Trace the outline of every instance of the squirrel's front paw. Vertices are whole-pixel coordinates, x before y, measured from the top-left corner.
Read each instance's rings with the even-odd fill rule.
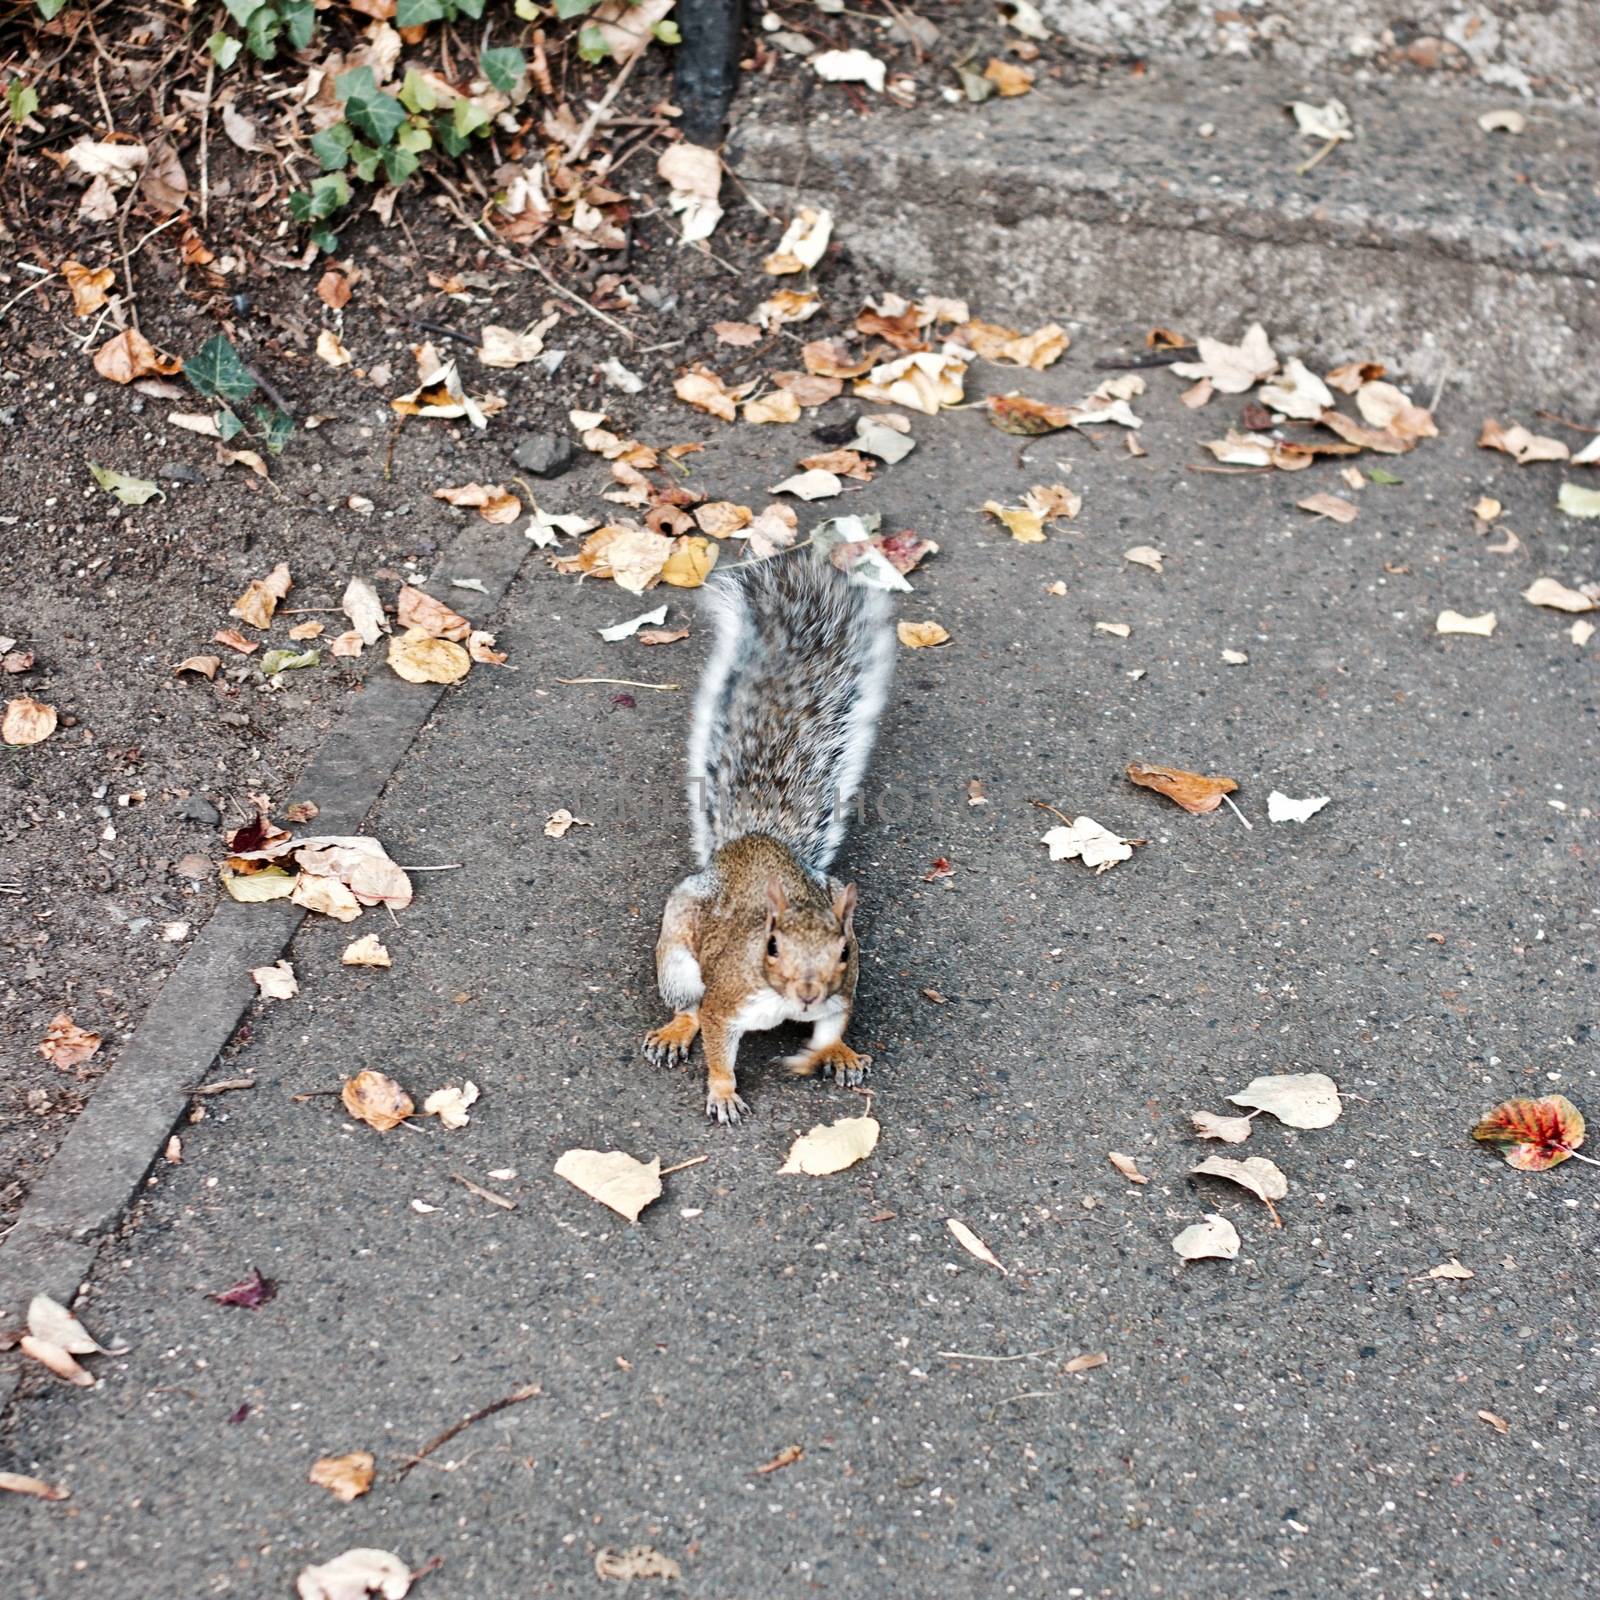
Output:
[[[854,1051],[841,1040],[821,1048],[785,1058],[784,1063],[792,1074],[799,1076],[832,1076],[841,1086],[856,1087],[863,1083],[872,1063],[872,1058]]]
[[[670,1022],[647,1033],[643,1043],[644,1054],[656,1065],[676,1065],[686,1061],[698,1030],[698,1020],[695,1012],[678,1012]]]
[[[731,1084],[726,1086],[716,1085],[708,1086],[707,1115],[723,1124],[736,1123],[742,1115],[748,1114],[748,1107]]]

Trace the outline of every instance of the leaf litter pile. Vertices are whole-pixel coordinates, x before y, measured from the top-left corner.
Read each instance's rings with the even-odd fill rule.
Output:
[[[352,252],[303,258],[319,306],[280,343],[327,394],[344,384],[352,410],[376,397],[389,413],[389,456],[432,426],[473,443],[511,432],[523,380],[565,384],[586,359],[593,379],[567,390],[564,425],[516,444],[516,461],[459,473],[427,493],[456,517],[530,541],[555,573],[572,578],[604,644],[657,650],[690,636],[666,604],[638,613],[639,596],[698,587],[716,567],[814,545],[857,581],[904,593],[938,544],[839,506],[936,438],[941,412],[979,403],[1001,453],[1073,429],[1136,459],[1149,453],[1142,375],[1105,376],[1068,404],[1025,392],[1069,347],[1061,325],[1000,326],[960,299],[831,289],[835,218],[808,204],[746,229],[766,236],[747,273],[717,285],[720,315],[681,344],[667,371],[638,352],[644,317],[676,297],[628,270],[589,273],[583,294],[553,293],[532,317],[503,320],[494,300],[523,272],[505,254],[540,239],[605,268],[639,218],[609,179],[609,138],[557,114],[554,126],[520,128],[523,167],[480,213],[471,262],[411,263],[431,291],[419,333],[380,345],[361,315],[381,276]],[[1351,525],[1408,454],[1439,435],[1432,413],[1367,360],[1316,369],[1279,353],[1256,323],[1237,339],[1151,334],[1201,421],[1232,404],[1197,469],[1244,475],[1312,472],[1297,503],[1318,528]],[[507,657],[446,598],[473,576],[362,562],[318,620],[302,621],[287,561],[255,563],[213,631],[173,650],[169,673],[182,690],[280,694],[343,661],[420,684],[453,685]],[[220,334],[186,360],[142,334],[105,238],[51,267],[75,317],[96,318],[77,355],[103,383],[164,406],[167,426],[201,442],[236,493],[268,505],[290,473],[287,441],[236,312],[220,311]],[[205,867],[236,902],[284,900],[344,924],[382,910],[386,936],[413,900],[413,881],[375,838],[304,831],[317,813],[250,794],[253,818],[230,829]],[[176,182],[167,152],[113,142],[72,164],[86,218],[110,196],[175,227],[162,241],[199,289],[227,302],[239,266],[195,225],[189,176],[176,206],[147,177]],[[660,119],[642,147],[654,157],[646,222],[743,259],[720,166]],[[445,1139],[468,1127],[481,1092],[472,1081],[406,1085],[370,1066],[340,1085],[342,1112],[379,1136],[434,1118]],[[1333,1081],[1312,1073],[1260,1078],[1228,1098],[1246,1114],[1193,1113],[1196,1138],[1244,1144],[1263,1114],[1299,1130],[1329,1128],[1343,1109]],[[1471,1130],[1525,1172],[1584,1159],[1582,1115],[1560,1096],[1502,1104]],[[552,1174],[633,1224],[661,1197],[671,1168],[618,1151],[574,1149],[559,1155]],[[975,507],[962,535],[1044,547],[1073,533],[1086,497],[1061,481]],[[745,504],[694,470],[711,434],[726,429],[795,430],[790,470]],[[1142,787],[1192,818],[1238,806],[1239,779],[1146,759],[1136,751],[1092,803],[1117,805]],[[873,1159],[881,1131],[869,1109],[796,1135],[777,1174],[823,1181]],[[18,750],[59,748],[71,714],[29,691],[38,667],[30,639],[3,639],[0,653],[21,687],[4,705],[4,742]],[[1243,1191],[1278,1226],[1292,1210],[1293,1177],[1268,1156],[1209,1155],[1188,1169],[1200,1197]],[[913,79],[867,49],[798,49],[775,33],[759,50],[786,52],[835,92],[906,97]],[[357,1548],[300,1574],[302,1595],[405,1594],[415,1575],[391,1553]],[[1042,836],[1051,861],[1075,860],[1098,875],[1131,861],[1147,841],[1047,805],[1060,821]],[[166,515],[171,492],[150,460],[84,461],[85,482],[123,519]],[[1005,49],[980,70],[955,69],[956,94],[973,104],[1030,93],[1039,55],[1020,5]],[[96,1381],[77,1358],[105,1353],[64,1310],[43,1307],[20,1342],[24,1353],[75,1386]],[[1515,419],[1484,419],[1479,444],[1525,467],[1595,468],[1600,451],[1539,436]],[[1582,573],[1536,576],[1522,598],[1587,644],[1600,592]],[[38,1053],[60,1073],[94,1060],[102,1039],[61,1009],[45,1027]],[[374,1458],[359,1448],[317,1459],[308,1480],[345,1503],[371,1491]],[[1243,1244],[1234,1222],[1212,1210],[1171,1242],[1182,1261],[1237,1258]],[[375,11],[360,43],[379,95],[406,81],[394,29]],[[646,1547],[596,1556],[600,1578],[676,1577],[675,1563]],[[1326,794],[1294,798],[1274,788],[1264,803],[1268,823],[1306,824],[1330,803]],[[946,1235],[971,1260],[1003,1276],[1012,1270],[965,1219],[946,1218]],[[389,464],[343,497],[339,513],[359,527],[383,502]],[[898,627],[904,649],[962,648],[941,620],[917,615]],[[252,972],[264,1001],[292,1003],[301,995],[291,959]],[[342,965],[386,969],[395,958],[376,932],[353,930]],[[255,1270],[211,1299],[253,1313],[276,1289]],[[593,498],[551,487],[572,452],[605,477]],[[1572,519],[1600,515],[1593,489],[1568,479],[1551,502]],[[1436,631],[1493,637],[1497,618],[1468,610],[1441,612]],[[1155,545],[1131,545],[1121,557],[1151,583],[1168,577],[1167,558]],[[232,113],[229,162],[274,138]],[[1484,536],[1509,539],[1495,501],[1473,509]],[[473,1199],[511,1210],[514,1195],[459,1178]],[[52,1486],[0,1474],[0,1489],[58,1499]],[[562,808],[544,831],[555,841],[588,823]],[[542,187],[551,167],[527,158],[542,143],[557,155],[558,195]],[[1106,616],[1095,634],[1126,641],[1139,621]],[[1114,1152],[1109,1161],[1133,1185],[1160,1178]],[[1332,146],[1348,135],[1296,111],[1298,121]],[[643,392],[655,402],[650,428],[631,421]],[[1066,1363],[1073,1374],[1104,1364],[1103,1353]],[[1221,650],[1226,665],[1248,666],[1244,651]]]

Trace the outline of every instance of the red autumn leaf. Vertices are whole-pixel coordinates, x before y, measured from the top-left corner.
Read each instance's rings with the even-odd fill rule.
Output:
[[[263,1277],[256,1268],[252,1268],[249,1277],[226,1289],[210,1294],[209,1298],[219,1304],[252,1309],[257,1309],[272,1299],[276,1292],[276,1282]]]
[[[1472,1128],[1472,1136],[1480,1141],[1502,1145],[1506,1162],[1522,1171],[1542,1171],[1565,1161],[1585,1139],[1585,1121],[1580,1111],[1564,1096],[1558,1094],[1536,1099],[1509,1099],[1493,1109]]]
[[[259,814],[256,818],[225,835],[226,842],[236,855],[264,849],[288,839],[290,835],[288,831],[276,825],[264,814]]]

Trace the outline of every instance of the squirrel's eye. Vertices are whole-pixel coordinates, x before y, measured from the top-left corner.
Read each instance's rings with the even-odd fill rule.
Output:
[[[768,938],[767,945],[767,954],[769,958],[776,958],[778,954],[778,942],[775,935]]]

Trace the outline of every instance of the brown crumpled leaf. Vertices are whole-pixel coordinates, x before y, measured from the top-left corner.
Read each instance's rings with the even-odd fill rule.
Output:
[[[745,422],[752,425],[769,424],[786,424],[798,421],[801,415],[801,404],[795,394],[788,389],[778,388],[764,395],[749,399],[744,402],[741,414]]]
[[[60,1011],[51,1021],[38,1048],[39,1054],[59,1070],[69,1070],[92,1058],[101,1046],[102,1036],[79,1027],[67,1011]]]
[[[290,897],[292,902],[308,910],[345,922],[353,921],[362,914],[362,905],[348,886],[340,878],[303,872],[297,878]]]
[[[896,632],[900,643],[908,648],[917,649],[936,647],[949,642],[951,636],[945,628],[936,621],[930,620],[917,622],[902,620],[896,624]]]
[[[1127,776],[1134,784],[1155,790],[1192,814],[1206,814],[1219,808],[1223,795],[1237,791],[1238,783],[1228,777],[1206,776],[1185,770],[1141,762],[1132,762],[1126,768]]]
[[[1296,502],[1298,508],[1329,519],[1341,524],[1347,524],[1356,520],[1359,514],[1357,506],[1342,497],[1326,492],[1319,492]]]
[[[762,337],[762,330],[753,323],[734,321],[720,321],[713,324],[713,331],[719,342],[738,347],[748,347],[759,343]]]
[[[946,1224],[949,1231],[966,1251],[980,1261],[997,1269],[1003,1275],[1008,1275],[1007,1270],[984,1242],[968,1225],[956,1218],[946,1218]]]
[[[48,1501],[62,1501],[71,1498],[71,1490],[64,1486],[55,1486],[33,1477],[7,1471],[0,1471],[0,1492],[16,1493]]]
[[[580,1149],[567,1150],[554,1165],[554,1173],[633,1223],[643,1209],[659,1197],[662,1191],[659,1157],[644,1163],[623,1152]]]
[[[250,975],[263,999],[287,1000],[298,994],[298,984],[291,962],[285,959],[280,959],[274,963],[251,969]]]
[[[341,1093],[342,1104],[350,1115],[382,1132],[391,1130],[411,1115],[415,1108],[411,1099],[396,1081],[376,1069],[365,1069],[344,1082]]]
[[[730,388],[717,374],[697,362],[685,373],[675,380],[674,391],[679,398],[695,408],[727,422],[735,421],[735,403],[753,388],[755,380]]]
[[[1249,1138],[1254,1118],[1248,1117],[1235,1117],[1223,1116],[1201,1110],[1190,1112],[1191,1120],[1195,1133],[1202,1138],[1217,1139],[1230,1144],[1242,1143]]]
[[[54,708],[27,695],[9,700],[0,721],[0,742],[13,747],[24,747],[37,744],[51,736],[57,727],[58,717]]]
[[[350,281],[345,275],[333,267],[328,267],[319,279],[315,287],[315,292],[320,300],[332,310],[341,310],[348,302],[351,295]]]
[[[718,539],[727,538],[748,527],[753,519],[753,513],[751,507],[727,501],[716,501],[703,504],[693,512],[693,520],[703,533]]]
[[[1119,1173],[1136,1185],[1146,1185],[1149,1180],[1139,1169],[1135,1159],[1123,1153],[1113,1151],[1108,1153],[1107,1159]]]
[[[1388,430],[1367,426],[1332,408],[1324,411],[1318,419],[1319,423],[1333,432],[1350,445],[1384,454],[1401,454],[1409,452],[1416,444],[1415,437],[1407,438]]]
[[[293,583],[287,563],[279,562],[265,579],[252,579],[246,590],[229,610],[229,614],[254,627],[267,628],[279,601],[285,598]]]
[[[1325,374],[1326,381],[1332,387],[1346,394],[1355,394],[1363,384],[1383,378],[1386,374],[1386,368],[1380,363],[1351,361],[1334,368]]]
[[[639,1545],[620,1552],[603,1547],[594,1555],[594,1570],[600,1579],[619,1580],[630,1583],[635,1579],[660,1578],[673,1583],[682,1578],[681,1568],[675,1560],[646,1545]]]
[[[442,488],[434,490],[434,497],[457,507],[477,509],[482,519],[494,525],[508,525],[521,515],[522,507],[519,497],[498,483],[488,485],[472,482],[453,488]]]
[[[590,534],[573,557],[563,558],[557,562],[558,570],[566,572],[583,572],[599,578],[609,577],[628,592],[640,594],[657,583],[675,543],[672,538],[626,523],[606,525]]]
[[[472,625],[467,619],[425,591],[406,584],[399,592],[397,603],[397,616],[401,625],[409,630],[417,630],[433,638],[461,642],[466,640],[472,630]]]
[[[460,644],[432,636],[422,628],[408,628],[403,636],[391,636],[388,646],[388,665],[407,682],[450,684],[466,676],[471,667],[471,656]]]
[[[207,654],[187,657],[173,666],[172,671],[174,675],[189,673],[200,675],[212,681],[221,665],[220,657]]]
[[[993,84],[1002,98],[1021,96],[1028,93],[1033,87],[1034,74],[1024,66],[991,56],[982,74],[984,80]]]
[[[1190,1169],[1192,1175],[1208,1175],[1222,1177],[1247,1189],[1266,1204],[1275,1224],[1282,1225],[1272,1202],[1286,1196],[1288,1185],[1286,1177],[1272,1160],[1262,1157],[1250,1157],[1242,1160],[1220,1156],[1212,1156]]]
[[[503,665],[507,659],[507,653],[494,648],[496,635],[484,630],[474,630],[469,635],[466,647],[471,660],[479,664],[494,665]]]
[[[765,258],[762,269],[769,275],[778,276],[795,274],[815,268],[825,253],[831,238],[833,218],[829,211],[801,207],[790,223],[774,252]]]
[[[340,1502],[349,1503],[368,1492],[375,1477],[375,1459],[371,1452],[356,1451],[342,1455],[319,1458],[311,1467],[308,1476],[309,1483],[328,1489]]]
[[[1570,459],[1570,448],[1563,442],[1553,438],[1535,435],[1521,424],[1514,424],[1507,429],[1493,417],[1485,419],[1477,442],[1479,447],[1497,450],[1512,456],[1521,465],[1544,461],[1564,461]]]
[[[1065,1362],[1062,1369],[1064,1373],[1075,1374],[1095,1369],[1108,1364],[1109,1356],[1103,1351],[1096,1353],[1086,1353],[1072,1358]]]
[[[979,321],[970,321],[953,330],[956,341],[968,347],[984,360],[1042,370],[1050,365],[1064,353],[1070,342],[1068,334],[1059,325],[1051,323],[1027,335],[1005,326]]]
[[[168,376],[180,371],[182,363],[178,358],[159,354],[137,329],[129,328],[113,336],[98,348],[92,361],[98,374],[111,381],[124,385],[153,374]]]
[[[964,397],[964,380],[968,364],[948,347],[944,352],[919,351],[873,367],[865,376],[856,380],[855,393],[865,398],[918,411],[928,415],[937,415],[941,409],[960,404]]]
[[[107,292],[115,281],[115,271],[109,267],[91,269],[71,258],[63,262],[59,270],[71,293],[75,315],[82,317],[91,315],[107,303]]]
[[[237,629],[225,628],[214,633],[213,642],[221,644],[242,654],[249,655],[261,648],[260,642],[247,639]]]
[[[1380,381],[1363,382],[1356,393],[1357,408],[1367,423],[1411,442],[1439,436],[1431,411],[1412,402],[1408,396],[1394,384]]]
[[[857,357],[843,340],[822,339],[809,342],[802,346],[801,357],[807,372],[817,376],[842,380],[853,379],[866,373],[876,363],[870,351]]]

